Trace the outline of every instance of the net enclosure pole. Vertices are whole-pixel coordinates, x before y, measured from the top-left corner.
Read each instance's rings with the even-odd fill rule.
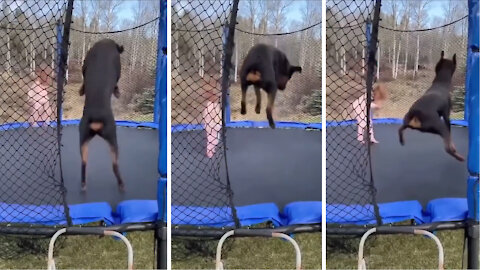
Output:
[[[158,29],[157,61],[155,89],[154,116],[154,122],[159,124],[159,148],[158,168],[160,176],[158,183],[158,191],[157,196],[158,210],[157,227],[155,235],[157,245],[156,262],[157,260],[156,269],[167,269],[167,227],[166,223],[167,201],[166,197],[167,173],[167,133],[168,129],[167,124],[167,16],[167,0],[160,0],[160,13]]]
[[[230,88],[229,86],[226,93],[225,108],[225,123],[228,124],[231,122],[231,114],[230,95]],[[223,42],[224,49],[227,45],[227,39],[229,32],[229,28],[227,24],[226,23],[223,27],[222,44]],[[236,47],[236,44],[233,45]]]
[[[61,140],[62,136],[61,131],[61,116],[63,100],[64,84],[67,65],[69,41],[71,21],[72,21],[73,5],[74,0],[68,0],[67,8],[65,18],[65,22],[63,25],[63,32],[62,34],[61,23],[57,25],[58,32],[57,39],[58,60],[57,71],[58,71],[56,80],[57,84],[57,138],[59,162],[59,170],[62,192],[63,205],[67,222],[67,224],[69,227],[73,225],[69,212],[69,208],[66,199],[66,189],[64,184],[64,180],[62,171],[61,144]]]
[[[63,25],[61,20],[58,20],[56,26],[57,49],[56,52],[57,66],[56,70],[57,78],[59,78],[60,74],[60,59],[62,51],[61,45],[62,43],[62,27]],[[58,117],[60,120],[61,122],[63,111],[63,106],[60,106],[59,110],[58,111]]]
[[[382,225],[382,220],[379,211],[378,205],[376,199],[376,191],[374,183],[372,163],[371,152],[371,135],[369,131],[372,124],[370,120],[371,108],[372,95],[374,76],[376,62],[375,58],[377,53],[378,35],[380,16],[381,0],[376,0],[374,7],[373,22],[370,23],[368,19],[366,32],[367,44],[367,51],[368,55],[367,62],[367,75],[366,79],[367,99],[366,113],[367,117],[367,123],[366,132],[367,136],[368,166],[369,166],[368,171],[370,175],[370,184],[373,194],[372,198],[372,202],[376,219],[377,225]]]
[[[224,57],[222,63],[222,80],[221,84],[222,90],[222,127],[221,135],[223,145],[224,143],[223,151],[226,174],[226,182],[229,204],[236,229],[240,227],[240,223],[237,214],[235,206],[233,202],[233,194],[229,177],[227,157],[226,134],[227,108],[230,80],[230,73],[232,65],[231,58],[232,58],[234,43],[234,36],[238,10],[239,0],[233,0],[233,4],[231,8],[230,17],[225,29],[229,29],[224,33],[223,50],[224,48],[223,55]]]
[[[479,176],[480,172],[479,163],[479,149],[480,145],[479,122],[479,62],[480,58],[479,51],[479,22],[480,18],[479,0],[469,0],[468,4],[469,8],[468,23],[468,40],[466,86],[465,116],[468,122],[469,142],[468,164],[469,176],[467,184],[468,216],[467,224],[468,250],[468,269],[479,269],[480,265],[479,260],[479,248],[480,242],[479,237],[479,222],[480,218],[479,203]]]

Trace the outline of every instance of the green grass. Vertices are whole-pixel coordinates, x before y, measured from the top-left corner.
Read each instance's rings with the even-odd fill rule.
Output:
[[[436,269],[438,264],[438,253],[435,243],[430,239],[421,236],[405,235],[374,235],[367,241],[365,249],[365,256],[367,263],[367,269]],[[292,247],[282,240],[261,238],[238,238],[233,240],[228,240],[224,247],[223,256],[223,261],[225,268],[232,269],[288,269],[294,266],[294,252]],[[208,241],[203,245],[203,249],[198,248],[190,249],[185,248],[184,239],[174,238],[172,244],[172,269],[213,269],[215,265],[215,249],[218,241]],[[357,269],[357,262],[359,238],[336,240],[329,238],[327,244],[327,269]],[[445,256],[445,269],[458,269],[462,268],[464,230],[455,231],[444,231],[436,233],[443,245]],[[321,233],[310,234],[297,234],[294,239],[299,243],[302,253],[302,269],[321,269]]]
[[[242,238],[228,239],[224,245],[222,256],[223,262],[225,269],[294,269],[295,265],[295,252],[293,246],[289,243],[280,239],[254,237],[256,238]],[[185,240],[177,238],[173,238],[172,243],[172,269],[215,269],[215,252],[218,241],[211,240],[206,243],[207,247],[201,252],[185,248]],[[296,234],[294,238],[299,245],[302,253],[302,269],[321,269],[321,233]]]
[[[54,254],[57,269],[125,269],[127,265],[127,253],[126,248],[123,242],[109,237],[87,236],[67,236],[64,241],[59,240],[60,246]],[[128,233],[127,237],[130,241],[133,247],[134,255],[134,265],[135,269],[153,269],[155,260],[154,253],[154,241],[153,232],[135,232],[133,233]],[[0,257],[0,269],[35,269],[46,268],[47,264],[47,250],[37,254],[28,254],[18,255],[13,258],[7,259]],[[0,246],[0,253],[9,253],[8,246],[3,243]],[[44,246],[48,241],[43,239]],[[10,241],[9,245],[14,244]]]
[[[438,251],[435,243],[430,239],[416,235],[377,235],[368,240],[365,247],[365,254],[367,269],[438,269]],[[442,243],[444,249],[445,259],[445,269],[462,269],[463,245],[464,230],[457,230],[455,231],[446,231],[438,232],[437,235]],[[350,250],[335,248],[327,244],[327,269],[357,269],[357,255],[359,240],[358,238],[348,240]]]

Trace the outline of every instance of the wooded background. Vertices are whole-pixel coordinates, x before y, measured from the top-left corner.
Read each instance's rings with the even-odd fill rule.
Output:
[[[105,38],[111,38],[124,47],[125,51],[121,56],[122,64],[122,74],[119,84],[121,95],[119,100],[114,100],[114,112],[117,120],[131,120],[152,121],[158,34],[159,1],[148,1],[142,0],[132,1],[110,0],[82,0],[75,1],[71,29],[67,76],[63,106],[65,119],[80,119],[83,107],[83,97],[78,96],[78,90],[82,82],[81,66],[88,50],[96,41]],[[51,10],[58,9],[56,1],[40,1],[29,3],[18,3],[14,1],[2,1],[0,16],[0,52],[1,70],[4,80],[0,83],[1,87],[7,87],[11,97],[15,96],[14,100],[26,100],[24,93],[26,88],[32,79],[33,71],[40,61],[47,61],[52,67],[56,67],[57,53],[57,20],[63,21],[62,14],[51,14]],[[10,104],[13,108],[25,110],[26,103]],[[14,113],[5,111],[3,118],[8,118],[8,114]],[[51,90],[55,92],[55,81]],[[11,79],[18,83],[8,83]],[[52,96],[53,107],[55,103]],[[113,31],[117,33],[108,33]]]
[[[452,119],[463,119],[465,86],[464,88],[466,60],[467,22],[466,16],[468,9],[466,0],[437,1],[431,0],[419,0],[415,1],[403,0],[383,0],[382,4],[377,55],[377,68],[375,72],[377,81],[386,83],[389,93],[389,100],[383,109],[376,112],[376,117],[389,117],[402,118],[412,103],[425,92],[432,82],[434,75],[434,67],[440,58],[440,51],[445,51],[446,57],[451,58],[456,52],[457,58],[457,69],[454,75],[454,90],[452,94],[454,105]],[[364,60],[366,44],[365,30],[369,11],[365,6],[359,6],[352,10],[335,4],[337,1],[327,1],[327,108],[331,120],[349,119],[348,111],[351,101],[365,92],[365,70],[366,64]],[[339,84],[335,81],[342,81],[341,85],[348,85],[348,97],[341,97],[337,90]]]
[[[300,65],[303,69],[302,74],[295,74],[285,90],[277,94],[274,115],[278,121],[320,122],[321,54],[321,1],[300,1],[276,0],[265,1],[245,0],[240,1],[235,34],[235,46],[233,50],[230,93],[231,115],[231,120],[253,120],[262,121],[266,120],[264,113],[258,115],[253,112],[254,97],[253,90],[247,92],[248,114],[244,116],[240,114],[240,88],[238,78],[239,71],[245,57],[252,46],[259,43],[271,44],[284,52],[287,56],[292,65]],[[208,2],[208,6],[191,4],[190,9],[182,8],[181,1],[177,1],[177,5],[173,4],[172,15],[172,59],[173,67],[172,98],[176,106],[180,107],[184,106],[185,114],[192,114],[188,108],[194,101],[199,106],[205,106],[206,95],[195,93],[185,93],[188,87],[180,85],[183,78],[190,77],[195,82],[210,81],[210,77],[221,75],[222,53],[223,49],[222,40],[226,19],[223,14],[218,13],[215,2]],[[189,122],[198,117],[193,115],[189,118],[184,116],[185,121]],[[221,92],[220,85],[214,86],[217,96]],[[292,19],[291,12],[295,8],[297,17]],[[187,100],[193,95],[199,95],[195,100]],[[263,113],[266,105],[266,96],[263,100]],[[204,88],[202,85],[207,83],[198,83],[200,91]]]

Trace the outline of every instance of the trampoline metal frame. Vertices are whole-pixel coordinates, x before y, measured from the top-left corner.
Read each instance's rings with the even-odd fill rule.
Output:
[[[22,235],[52,237],[59,232],[64,235],[105,235],[113,233],[117,234],[126,232],[139,231],[153,231],[157,245],[157,269],[167,269],[167,247],[166,202],[165,194],[159,192],[157,199],[159,206],[159,215],[157,221],[151,222],[105,226],[71,226],[70,217],[66,211],[67,224],[50,226],[42,225],[14,224],[5,223],[0,225],[0,234],[11,235]],[[161,178],[166,178],[167,174],[166,170],[167,166],[166,154],[167,146],[167,116],[166,118],[167,106],[166,98],[167,96],[167,77],[166,66],[167,60],[163,50],[167,47],[167,23],[166,19],[167,7],[167,0],[160,0],[160,12],[159,23],[156,76],[155,87],[154,118],[154,122],[146,122],[136,123],[139,127],[143,126],[151,128],[158,128],[160,135],[160,147],[159,170]],[[65,121],[61,119],[62,114],[63,86],[63,80],[67,64],[69,35],[74,0],[68,0],[66,15],[63,32],[62,34],[61,23],[57,24],[57,42],[59,46],[57,51],[58,61],[58,65],[57,74],[60,79],[57,82],[57,116],[58,114],[57,122],[50,125],[55,126],[60,126],[74,124],[79,120]],[[23,127],[29,127],[24,123],[1,124],[2,129],[7,129]],[[121,126],[125,124],[122,120],[117,123]],[[61,128],[56,135],[61,136]],[[129,257],[129,264],[134,259]],[[53,266],[49,263],[49,267]]]
[[[468,242],[468,269],[478,269],[480,265],[480,257],[479,253],[480,247],[480,208],[478,204],[480,195],[479,186],[479,176],[480,166],[478,150],[480,146],[479,125],[479,78],[478,74],[479,66],[479,39],[478,26],[480,5],[479,0],[468,0],[469,12],[468,16],[469,20],[467,59],[466,86],[465,119],[459,121],[469,127],[469,138],[470,140],[468,162],[468,168],[470,175],[468,182],[467,196],[468,202],[468,215],[467,220],[463,221],[430,223],[418,225],[403,225],[383,224],[379,226],[367,225],[361,226],[355,225],[327,224],[327,233],[333,235],[352,235],[359,236],[364,234],[371,230],[376,229],[377,234],[398,234],[420,230],[431,232],[442,230],[448,230],[465,229]],[[381,0],[375,0],[380,7],[381,5]]]

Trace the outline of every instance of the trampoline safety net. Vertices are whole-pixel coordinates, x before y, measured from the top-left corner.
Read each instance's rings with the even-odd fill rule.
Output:
[[[370,179],[370,170],[368,144],[363,144],[357,141],[357,124],[344,124],[347,120],[355,119],[354,112],[366,114],[367,102],[353,102],[358,98],[366,94],[367,89],[368,57],[367,33],[366,27],[368,19],[373,20],[375,1],[354,1],[328,0],[326,4],[326,46],[327,50],[326,69],[326,118],[327,122],[326,133],[326,160],[327,176],[326,180],[327,196],[327,223],[347,223],[354,219],[375,220],[375,188]]]
[[[244,60],[251,47],[259,43],[272,45],[284,52],[292,65],[302,66],[302,72],[294,74],[288,83],[286,89],[277,93],[273,118],[277,121],[284,121],[308,123],[321,123],[321,68],[322,62],[321,55],[321,1],[308,1],[302,3],[302,11],[299,18],[301,22],[280,22],[283,17],[276,15],[270,24],[255,21],[255,11],[273,9],[272,5],[281,5],[277,8],[287,10],[294,7],[292,2],[260,1],[240,1],[238,21],[235,34],[235,45],[232,58],[233,65],[232,76],[233,80],[230,90],[231,121],[267,121],[265,114],[266,103],[262,104],[261,114],[256,114],[253,108],[247,108],[247,115],[240,115],[240,109],[241,91],[239,73]],[[252,85],[252,89],[247,91],[247,104],[255,104],[255,97]],[[266,93],[262,91],[262,100],[267,100]]]
[[[0,56],[2,65],[0,67],[0,150],[0,228],[8,225],[11,231],[23,224],[36,225],[51,225],[50,221],[59,224],[67,224],[67,209],[64,200],[65,192],[59,164],[59,133],[57,129],[57,90],[57,83],[63,84],[63,80],[57,76],[59,68],[58,52],[61,45],[57,39],[57,28],[65,18],[67,7],[67,1],[24,1],[20,2],[2,1],[0,8],[0,37],[2,41],[0,45]]]
[[[131,4],[133,12],[130,18],[110,18],[104,20],[102,13],[88,15],[88,10],[100,10],[104,9],[116,13],[126,12],[128,3],[105,1],[75,1],[75,6],[71,31],[69,52],[68,69],[66,77],[68,83],[65,88],[65,95],[63,107],[63,119],[80,119],[83,111],[83,98],[77,94],[83,80],[82,67],[85,56],[89,49],[99,40],[107,38],[113,40],[124,48],[121,57],[122,70],[118,84],[120,91],[120,98],[112,98],[112,108],[116,120],[142,121],[153,122],[153,110],[155,94],[155,84],[157,60],[158,26],[158,19],[160,11],[159,1],[138,1]]]
[[[222,138],[222,69],[224,57],[225,27],[229,25],[230,14],[234,1],[172,1],[172,39],[171,43],[172,51],[172,110],[171,114],[172,130],[172,225],[203,224],[215,224],[220,220],[230,222],[233,227],[235,218],[232,202],[232,193],[226,178],[221,176],[226,173],[226,163],[224,153],[224,142]]]

